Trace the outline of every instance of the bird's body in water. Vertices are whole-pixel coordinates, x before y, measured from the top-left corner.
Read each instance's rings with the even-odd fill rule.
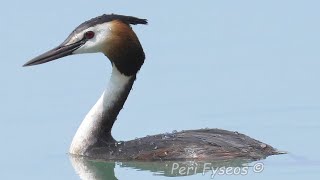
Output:
[[[278,152],[272,147],[241,134],[223,130],[215,129],[192,130],[165,134],[156,135],[125,142],[118,142],[112,137],[111,133],[112,127],[129,94],[136,79],[137,74],[144,62],[145,58],[145,54],[137,36],[132,29],[130,25],[143,24],[147,24],[147,20],[129,16],[111,14],[97,17],[83,23],[75,29],[61,45],[27,62],[24,66],[30,66],[44,63],[64,57],[69,55],[87,53],[102,53],[111,61],[112,67],[111,77],[105,91],[97,102],[88,113],[78,129],[74,137],[69,150],[71,154],[84,156],[101,159],[114,159],[159,160],[188,159],[213,159],[234,158],[243,157],[249,159],[260,159]]]

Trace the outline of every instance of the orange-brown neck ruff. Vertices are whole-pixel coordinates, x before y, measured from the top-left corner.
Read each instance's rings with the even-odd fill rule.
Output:
[[[103,48],[104,53],[118,69],[119,71],[127,76],[135,75],[140,69],[144,62],[145,56],[143,49],[136,35],[129,25],[119,20],[114,20],[110,22],[111,26],[111,34],[108,38],[106,44]]]

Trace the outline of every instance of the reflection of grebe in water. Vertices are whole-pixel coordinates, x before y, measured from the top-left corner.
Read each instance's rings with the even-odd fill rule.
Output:
[[[145,56],[143,49],[136,35],[129,24],[147,24],[147,20],[134,17],[111,14],[97,17],[85,22],[76,28],[68,37],[64,42],[57,47],[27,62],[24,66],[30,66],[44,63],[70,55],[76,54],[101,52],[108,57],[112,65],[112,74],[108,85],[101,97],[86,116],[76,133],[73,139],[69,152],[72,154],[101,159],[124,159],[149,160],[192,159],[224,159],[241,157],[249,159],[260,159],[278,152],[270,146],[238,133],[222,130],[214,129],[192,130],[168,134],[163,134],[147,137],[125,142],[119,142],[115,141],[111,134],[112,127],[129,94],[135,80],[137,74],[144,62]]]
[[[222,160],[195,160],[185,161],[187,160],[179,161],[124,161],[120,162],[108,161],[102,161],[89,159],[85,157],[69,155],[70,161],[77,175],[83,180],[117,180],[117,177],[121,174],[114,169],[124,168],[127,170],[129,169],[133,171],[144,171],[149,172],[158,176],[173,177],[190,176],[198,174],[201,174],[201,176],[216,177],[214,176],[224,175],[226,175],[222,173],[228,168],[228,173],[232,172],[234,176],[235,175],[245,175],[254,172],[253,164],[248,164],[252,161],[242,159]]]

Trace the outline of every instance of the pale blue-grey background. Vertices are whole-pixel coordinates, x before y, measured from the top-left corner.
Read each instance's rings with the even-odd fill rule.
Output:
[[[113,133],[116,139],[127,140],[137,137],[176,130],[214,127],[239,131],[272,145],[281,150],[290,151],[289,155],[269,157],[266,161],[265,173],[241,177],[224,176],[219,179],[250,178],[254,179],[319,177],[320,162],[319,153],[320,121],[320,87],[319,83],[320,71],[320,24],[320,2],[315,0],[278,0],[258,1],[254,0],[162,1],[94,1],[76,0],[64,1],[60,0],[50,1],[31,0],[27,1],[10,0],[2,2],[0,7],[1,37],[0,49],[1,115],[0,137],[1,147],[0,179],[78,179],[66,155],[73,136],[82,119],[101,94],[108,80],[111,70],[110,64],[102,54],[81,55],[68,57],[55,62],[28,68],[20,67],[28,60],[61,43],[74,28],[84,21],[104,13],[116,13],[135,16],[149,19],[149,25],[145,26],[141,25],[133,27],[140,39],[147,57],[129,98],[114,127]],[[117,168],[116,175],[119,179],[142,178],[149,179],[153,173]],[[195,175],[187,178],[191,179],[209,179],[208,176]],[[159,180],[164,177],[156,176]]]

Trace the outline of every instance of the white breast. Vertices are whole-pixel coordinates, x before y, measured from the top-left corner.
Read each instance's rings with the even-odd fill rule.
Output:
[[[118,99],[128,83],[130,82],[131,76],[126,76],[120,73],[117,68],[113,65],[112,73],[111,77],[107,86],[101,97],[99,99],[86,116],[77,131],[74,137],[71,145],[69,151],[72,154],[83,155],[87,148],[97,142],[96,132],[99,128],[104,120],[106,120],[102,118],[103,113],[107,111],[111,108]]]

